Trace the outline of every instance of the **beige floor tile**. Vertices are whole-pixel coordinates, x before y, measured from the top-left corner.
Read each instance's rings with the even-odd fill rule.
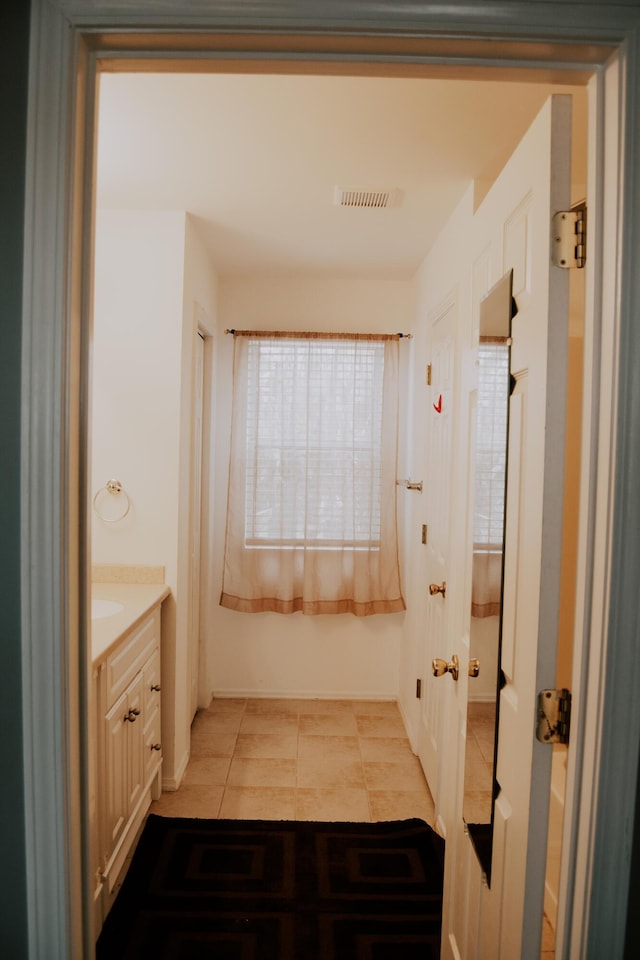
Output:
[[[245,714],[242,719],[240,727],[240,733],[245,734],[280,735],[284,734],[293,735],[297,735],[298,729],[298,720],[297,716],[277,716],[261,714]]]
[[[490,791],[470,791],[466,790],[464,797],[464,812],[465,820],[470,823],[487,823],[490,821],[492,800]]]
[[[493,732],[475,731],[475,738],[484,759],[491,762],[493,761],[495,746],[495,741]]]
[[[222,786],[210,786],[198,784],[189,785],[185,784],[177,791],[163,793],[159,799],[151,804],[150,813],[171,817],[214,818],[218,816],[224,789]]]
[[[238,734],[234,758],[248,758],[295,759],[297,755],[298,741],[297,735],[281,734]]]
[[[495,720],[488,718],[474,718],[471,722],[471,729],[476,736],[480,736],[485,735],[489,737],[493,737],[495,732]]]
[[[226,786],[219,814],[219,819],[264,819],[268,820],[295,819],[296,801],[296,792],[294,788]]]
[[[285,699],[251,699],[246,701],[245,714],[256,714],[276,716],[298,716],[298,701]]]
[[[407,760],[412,761],[414,756],[407,738],[368,737],[360,737],[360,749],[363,760],[374,761],[394,761]]]
[[[555,950],[555,937],[556,937],[554,929],[546,913],[543,917],[542,940],[542,945],[541,945],[543,953],[549,951],[552,955]]]
[[[424,790],[408,791],[369,791],[369,801],[373,820],[391,820],[415,818],[422,819],[432,826],[435,819],[435,810],[433,801],[426,786]]]
[[[357,721],[359,736],[365,737],[406,738],[406,732],[402,720],[399,715],[380,716],[362,715],[357,715]]]
[[[360,760],[356,760],[346,757],[327,755],[321,758],[299,758],[297,766],[297,787],[312,788],[321,788],[337,786],[365,788],[365,783],[362,764]]]
[[[496,705],[494,701],[469,701],[467,707],[467,718],[472,721],[477,720],[482,720],[495,722],[496,709]]]
[[[367,791],[363,789],[351,789],[344,787],[337,787],[330,789],[299,788],[296,793],[296,818],[300,820],[370,822],[370,815]]]
[[[197,756],[191,758],[187,767],[184,779],[185,784],[217,785],[221,786],[225,786],[231,760],[227,757],[201,757]]]
[[[351,713],[337,712],[333,714],[301,715],[299,719],[299,734],[310,735],[341,736],[357,736],[358,732],[355,716]]]
[[[466,760],[464,777],[465,791],[480,791],[487,790],[491,791],[493,783],[493,766],[489,763],[483,760],[476,761],[472,760]]]
[[[243,714],[246,703],[246,699],[228,698],[215,698],[203,712],[215,715],[234,715]]]
[[[191,757],[231,757],[234,751],[237,738],[235,734],[214,734],[209,731],[197,732],[192,732],[191,739]]]
[[[418,760],[412,753],[396,703],[389,701],[250,699],[215,699],[208,709],[199,712],[192,728],[191,758],[181,791],[163,795],[151,809],[165,815],[256,819],[359,820],[363,821],[419,817],[429,822],[433,817],[433,804]],[[474,739],[476,757],[483,755]],[[480,720],[480,735],[486,730]]]
[[[352,736],[340,736],[306,735],[300,734],[298,738],[298,759],[316,759],[320,760],[327,756],[343,757],[355,760],[360,760],[360,750],[358,737]]]
[[[337,714],[354,716],[352,700],[331,700],[317,699],[310,700],[298,701],[298,712],[300,717],[304,716],[321,715],[333,715]]]
[[[363,761],[363,765],[365,780],[368,789],[374,791],[392,791],[421,790],[425,787],[426,783],[418,758],[413,758],[413,762],[409,760],[398,762],[387,762]]]
[[[470,761],[480,761],[484,759],[482,752],[474,736],[468,733],[467,735],[465,747],[465,762]]]
[[[233,758],[228,777],[228,786],[263,787],[296,787],[296,763],[295,759],[249,758]]]
[[[396,718],[400,718],[400,713],[396,701],[353,701],[352,708],[355,715],[360,716],[390,716]]]
[[[194,720],[191,727],[191,732],[199,734],[236,734],[240,728],[242,718],[242,714],[228,713],[210,713],[206,711],[199,711]]]

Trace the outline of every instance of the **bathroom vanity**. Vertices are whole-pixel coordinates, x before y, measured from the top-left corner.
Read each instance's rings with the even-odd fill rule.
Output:
[[[92,696],[91,721],[94,725],[92,740],[95,746],[90,793],[92,833],[92,854],[95,865],[94,905],[97,934],[115,898],[125,865],[132,854],[133,846],[152,799],[157,799],[161,791],[161,689],[160,672],[161,604],[170,591],[166,584],[98,583],[92,588]]]

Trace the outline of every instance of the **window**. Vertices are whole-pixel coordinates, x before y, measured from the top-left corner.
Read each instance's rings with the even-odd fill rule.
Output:
[[[246,457],[246,492],[245,543],[252,546],[280,545],[351,546],[378,546],[380,541],[382,412],[384,361],[384,341],[251,339],[248,343]]]
[[[474,541],[476,550],[484,548],[502,551],[503,543],[507,444],[507,426],[509,387],[509,346],[503,343],[479,343],[479,377],[478,382],[475,484]]]
[[[358,615],[403,611],[399,574],[396,515],[396,470],[398,379],[398,337],[237,332],[234,338],[234,390],[225,559],[221,605],[244,612],[354,613]]]
[[[509,347],[506,342],[481,342],[479,348],[475,467],[475,502],[473,535],[474,541],[471,606],[472,617],[480,618],[499,616],[501,603],[507,450],[507,435],[510,369],[509,364]]]

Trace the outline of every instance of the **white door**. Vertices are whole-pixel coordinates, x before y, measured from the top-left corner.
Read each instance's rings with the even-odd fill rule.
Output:
[[[453,648],[450,612],[450,597],[447,593],[451,536],[451,483],[453,444],[452,434],[455,420],[454,395],[457,313],[457,303],[453,294],[433,312],[427,320],[430,341],[431,383],[425,417],[428,455],[427,478],[423,493],[427,500],[427,551],[425,591],[428,595],[425,631],[423,682],[418,739],[418,752],[434,802],[440,831],[444,833],[440,812],[443,801],[443,762],[446,763],[450,702],[456,688],[450,674],[435,678],[432,671],[432,662],[436,657],[449,663],[456,652]]]
[[[560,573],[568,320],[568,271],[550,264],[552,214],[570,205],[571,98],[562,96],[549,99],[477,212],[473,222],[473,248],[478,258],[490,245],[494,281],[512,268],[514,272],[513,293],[519,310],[513,321],[511,369],[515,382],[510,403],[504,598],[501,664],[505,682],[500,694],[497,775],[500,791],[495,807],[491,887],[476,888],[468,838],[459,834],[448,895],[475,903],[476,911],[448,911],[451,927],[443,932],[444,956],[499,960],[539,960],[543,901],[552,748],[535,741],[537,691],[555,685]]]
[[[191,473],[190,571],[189,626],[189,671],[191,720],[195,715],[198,704],[199,665],[200,651],[200,580],[202,477],[203,421],[204,397],[204,338],[199,332],[195,334],[194,352],[193,417]]]

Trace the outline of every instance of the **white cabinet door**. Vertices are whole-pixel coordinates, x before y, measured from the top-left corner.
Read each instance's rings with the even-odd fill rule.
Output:
[[[121,836],[127,825],[130,814],[138,802],[142,793],[145,768],[143,754],[143,674],[140,673],[107,713],[104,721],[105,737],[106,790],[103,835],[103,864],[107,864],[117,846]]]
[[[117,844],[128,818],[128,749],[129,723],[125,718],[128,714],[127,702],[129,697],[126,692],[116,701],[104,719],[104,754],[105,764],[104,779],[100,778],[103,790],[102,849],[103,866],[105,866]]]
[[[128,728],[128,780],[127,789],[128,815],[134,810],[142,794],[144,771],[145,766],[143,755],[144,735],[143,737],[144,719],[143,688],[143,672],[132,683],[128,689],[128,708],[130,719],[127,724]]]

